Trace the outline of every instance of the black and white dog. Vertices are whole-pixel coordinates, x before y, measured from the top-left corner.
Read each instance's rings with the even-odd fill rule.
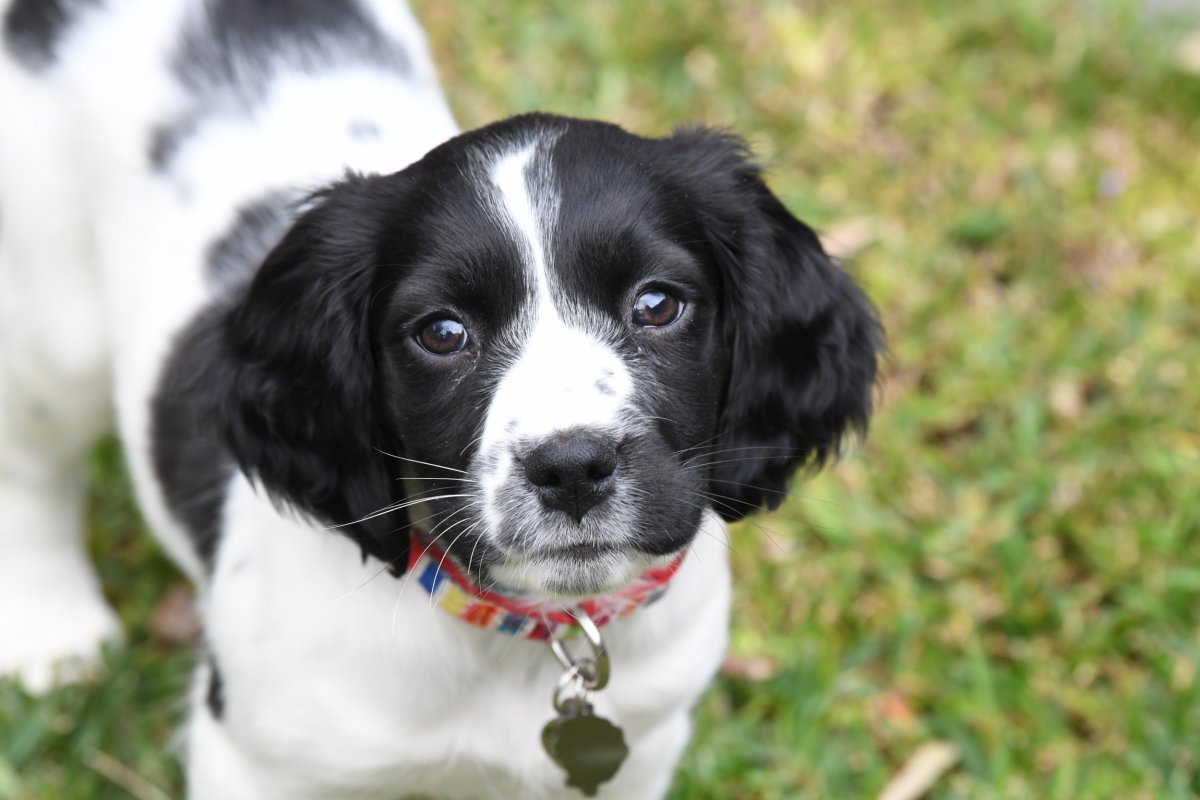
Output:
[[[590,698],[598,712],[622,725],[630,756],[601,794],[613,798],[662,797],[688,737],[690,709],[718,666],[726,640],[729,592],[723,523],[778,501],[796,467],[819,465],[868,420],[881,331],[864,296],[765,186],[738,138],[698,128],[651,140],[599,123],[529,114],[460,135],[439,89],[420,29],[397,0],[6,0],[0,80],[0,645],[0,669],[38,690],[97,660],[101,643],[120,635],[82,548],[80,456],[115,416],[146,520],[199,587],[206,632],[186,741],[190,797],[206,799],[578,796],[539,743],[561,667],[544,644],[471,625],[440,609],[407,569],[434,541],[478,594],[514,595],[569,607],[616,592],[666,564],[676,570],[662,598],[603,627],[613,680]]]

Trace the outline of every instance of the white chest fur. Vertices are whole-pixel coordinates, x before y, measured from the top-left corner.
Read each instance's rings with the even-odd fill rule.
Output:
[[[577,797],[541,748],[540,729],[552,716],[551,693],[561,669],[545,645],[473,628],[430,604],[429,597],[415,581],[390,577],[377,562],[363,563],[356,546],[336,534],[284,517],[239,478],[226,507],[229,526],[218,559],[206,612],[210,643],[221,674],[225,705],[221,728],[204,718],[192,723],[192,774],[213,776],[211,787],[193,786],[194,797],[401,797],[410,793],[431,793],[439,797]],[[689,711],[715,671],[726,643],[729,585],[723,524],[711,513],[663,600],[603,629],[613,662],[612,684],[593,698],[598,712],[621,724],[631,747],[631,757],[600,796],[628,798],[661,796],[687,738]],[[196,764],[197,760],[234,759],[232,752],[205,737],[227,737],[238,746],[237,764]]]

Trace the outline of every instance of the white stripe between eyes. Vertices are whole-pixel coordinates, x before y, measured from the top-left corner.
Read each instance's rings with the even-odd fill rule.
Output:
[[[521,243],[525,246],[537,289],[539,313],[555,313],[550,295],[545,232],[545,223],[552,219],[557,210],[558,199],[549,186],[538,186],[539,196],[536,203],[529,193],[528,168],[537,146],[531,145],[523,149],[506,155],[495,164],[492,171],[492,181],[499,191],[505,211]]]

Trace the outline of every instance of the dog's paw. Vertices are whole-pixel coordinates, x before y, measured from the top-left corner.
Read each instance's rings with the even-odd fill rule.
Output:
[[[83,574],[66,566],[61,573],[37,582],[32,574],[16,575],[8,569],[0,569],[0,593],[0,676],[17,678],[29,692],[43,693],[57,685],[81,681],[96,673],[102,661],[102,646],[108,642],[120,642],[121,630],[116,616],[103,599],[89,570]]]

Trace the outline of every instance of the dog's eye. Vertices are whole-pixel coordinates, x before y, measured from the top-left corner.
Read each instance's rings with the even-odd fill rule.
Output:
[[[683,302],[665,291],[654,289],[640,294],[635,301],[633,309],[633,323],[642,327],[662,327],[672,324],[680,315],[684,306]]]
[[[431,354],[438,355],[449,355],[461,351],[466,345],[468,338],[465,326],[456,319],[440,318],[426,323],[417,334],[416,338],[421,347]]]

